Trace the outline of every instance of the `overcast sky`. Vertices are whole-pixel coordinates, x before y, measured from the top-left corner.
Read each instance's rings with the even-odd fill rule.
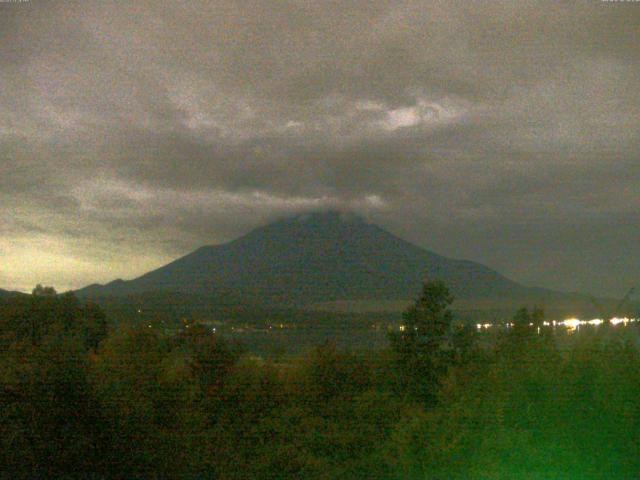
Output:
[[[38,281],[64,289],[139,275],[200,246],[227,241],[284,214],[330,207],[354,210],[396,234],[443,255],[480,261],[527,285],[621,295],[640,279],[640,3],[593,1],[578,2],[358,1],[199,1],[63,2],[31,0],[0,5],[0,288],[28,290]]]

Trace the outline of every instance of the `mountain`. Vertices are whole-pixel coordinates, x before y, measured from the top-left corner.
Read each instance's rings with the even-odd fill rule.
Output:
[[[0,300],[23,295],[21,292],[9,291],[1,289],[0,290]]]
[[[471,301],[501,298],[536,298],[563,295],[547,290],[524,287],[488,267],[471,261],[450,259],[416,246],[355,215],[332,212],[305,214],[268,224],[228,243],[203,247],[158,269],[130,281],[118,280],[105,285],[91,285],[76,292],[81,297],[119,296],[161,291],[214,296],[244,303],[303,306],[325,302],[369,300],[374,301],[404,300],[415,298],[426,278],[438,278],[444,280],[458,299]]]

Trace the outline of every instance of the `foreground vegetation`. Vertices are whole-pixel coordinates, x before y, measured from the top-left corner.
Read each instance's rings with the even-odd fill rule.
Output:
[[[585,328],[560,349],[556,331],[536,332],[543,312],[517,312],[514,328],[479,340],[472,331],[456,325],[448,308],[451,300],[445,285],[431,281],[413,307],[405,313],[403,330],[391,336],[387,351],[344,352],[327,343],[304,355],[273,358],[254,357],[203,326],[188,324],[177,335],[165,336],[150,328],[107,330],[107,322],[98,306],[81,306],[74,297],[39,288],[31,295],[0,303],[0,468],[3,478],[66,478],[373,479],[567,479],[639,478],[640,474],[640,353],[634,343],[614,328]]]

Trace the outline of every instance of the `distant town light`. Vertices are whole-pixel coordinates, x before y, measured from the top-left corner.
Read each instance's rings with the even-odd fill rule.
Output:
[[[563,321],[557,323],[572,328],[577,328],[581,323],[580,319],[574,318],[570,318]]]
[[[615,317],[611,319],[610,322],[613,325],[617,325],[621,323],[625,325],[631,321],[633,321],[626,317],[622,318]]]
[[[544,321],[542,326],[562,326],[566,327],[571,331],[573,331],[581,325],[587,325],[598,326],[605,323],[604,319],[597,318],[589,320],[582,320],[574,317],[559,321]],[[636,322],[640,321],[640,319],[624,317],[621,318],[615,317],[608,321],[613,325],[617,325],[621,324],[625,326],[630,323]],[[475,327],[479,330],[486,329],[503,325],[508,328],[515,325],[509,321],[503,324],[485,323],[477,323]],[[540,332],[540,327],[537,327],[538,333]],[[404,331],[404,326],[401,326],[401,330]],[[528,326],[534,326],[531,322]]]

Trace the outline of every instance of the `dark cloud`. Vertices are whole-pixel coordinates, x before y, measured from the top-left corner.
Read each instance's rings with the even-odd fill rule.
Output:
[[[332,207],[354,209],[417,243],[447,255],[482,261],[527,284],[619,294],[640,278],[639,226],[640,138],[637,120],[640,116],[640,6],[629,2],[457,2],[389,1],[279,1],[155,2],[50,2],[0,3],[0,202],[4,216],[0,249],[7,260],[0,277],[5,287],[25,288],[40,280],[66,287],[136,275],[204,243],[222,242],[286,213]]]

